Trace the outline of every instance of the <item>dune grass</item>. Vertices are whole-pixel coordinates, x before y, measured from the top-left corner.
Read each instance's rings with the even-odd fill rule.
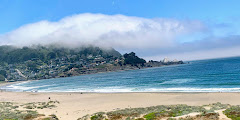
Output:
[[[36,111],[23,110],[20,110],[16,109],[20,106],[13,105],[15,104],[8,102],[1,102],[0,105],[0,120],[7,120],[5,119],[14,120],[29,120],[39,117],[40,113],[39,115]]]
[[[178,105],[164,105],[154,106],[143,108],[129,108],[123,109],[107,112],[101,112],[95,113],[91,115],[87,115],[80,118],[78,120],[127,120],[158,120],[162,118],[165,118],[169,120],[176,120],[176,118],[174,117],[181,116],[177,119],[179,120],[194,120],[199,119],[206,120],[204,119],[214,120],[218,120],[219,118],[219,114],[214,112],[215,110],[226,109],[228,110],[231,106],[227,104],[215,103],[212,104],[200,106],[190,106],[182,104]],[[198,115],[194,116],[181,117],[182,115],[187,115],[191,113],[199,113]],[[210,107],[210,109],[205,109],[205,107]]]
[[[41,107],[40,109],[48,108],[52,108],[55,102],[53,101],[51,101],[46,103],[44,102],[32,103],[22,104],[18,104],[10,102],[0,102],[0,120],[33,120],[33,119],[41,117],[42,119],[43,120],[58,120],[58,118],[54,115],[46,116],[42,114],[40,114],[36,111],[31,109],[34,109],[40,107]],[[21,107],[25,108],[25,110],[19,110],[20,106]],[[40,118],[39,120],[41,120]]]
[[[47,108],[52,109],[50,108],[54,108],[57,106],[54,104],[58,103],[59,105],[59,101],[50,101],[48,102],[36,102],[28,103],[21,105],[24,107],[22,108],[31,109],[42,109]]]
[[[155,106],[143,108],[127,108],[125,109],[108,112],[102,112],[96,113],[90,116],[85,116],[81,118],[78,119],[81,120],[86,120],[90,118],[92,120],[107,120],[105,119],[114,120],[120,120],[124,119],[129,120],[139,119],[139,120],[143,119],[148,120],[152,120],[161,118],[166,117],[172,117],[179,116],[187,114],[194,112],[199,112],[203,113],[208,111],[201,106],[196,106],[178,105],[171,105],[163,106],[165,105],[161,105],[159,106]]]

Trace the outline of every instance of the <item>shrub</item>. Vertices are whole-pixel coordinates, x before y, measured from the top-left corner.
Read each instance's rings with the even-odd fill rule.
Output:
[[[5,81],[5,77],[4,76],[0,74],[0,81]]]
[[[155,116],[156,118],[155,113],[150,113],[146,115],[143,117],[147,120],[154,120]]]
[[[223,112],[225,115],[233,120],[240,120],[240,106],[231,106],[231,107],[227,109]]]
[[[102,115],[106,113],[102,112],[97,112],[99,113],[95,113],[94,115],[89,118],[92,120],[103,120],[105,117]]]

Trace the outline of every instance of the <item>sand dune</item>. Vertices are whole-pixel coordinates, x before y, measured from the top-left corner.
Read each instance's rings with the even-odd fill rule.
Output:
[[[87,114],[90,114],[101,111],[105,112],[106,111],[111,111],[117,109],[139,107],[145,107],[159,105],[181,104],[194,105],[201,105],[213,103],[217,102],[226,103],[234,105],[240,104],[240,93],[82,93],[84,94],[78,93],[37,93],[15,92],[0,92],[0,102],[15,102],[19,103],[40,102],[45,102],[49,101],[49,96],[51,100],[56,100],[60,102],[57,108],[49,109],[42,109],[38,110],[38,112],[46,115],[55,114],[62,120],[73,120],[81,117]]]

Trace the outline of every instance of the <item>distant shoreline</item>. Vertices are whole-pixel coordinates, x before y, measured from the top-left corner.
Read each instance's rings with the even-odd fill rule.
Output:
[[[133,66],[129,68],[119,69],[114,70],[104,71],[94,72],[96,73],[92,72],[94,73],[79,74],[65,77],[61,77],[59,76],[52,78],[46,78],[48,79],[63,78],[73,77],[78,76],[86,75],[99,74],[104,73],[119,72],[123,71],[138,70],[144,69],[155,68],[163,67],[174,66],[186,64],[189,64],[189,61],[188,63],[176,64],[162,65],[158,66],[154,66],[148,67],[149,66],[139,67]],[[44,79],[35,79],[38,80],[46,80]],[[36,80],[32,80],[30,81],[34,81]],[[28,81],[27,79],[26,81]]]
[[[97,74],[107,73],[116,72],[128,71],[135,70],[149,69],[153,68],[166,67],[172,66],[183,65],[183,64],[174,64],[172,65],[163,65],[161,66],[147,67],[140,68],[130,69],[121,70],[109,71],[102,72],[92,73],[87,74],[75,75],[78,76],[88,75]],[[22,81],[4,82],[0,83],[0,88],[4,86],[8,86],[14,84],[33,81],[39,81],[37,80],[26,80]],[[50,79],[65,78],[70,78],[68,77],[58,77],[54,78],[50,78]],[[46,79],[38,79],[41,80],[48,80]],[[5,91],[5,89],[0,89],[0,90]],[[125,92],[128,93],[133,93],[131,92]],[[94,93],[98,93],[98,92],[92,92]],[[184,63],[184,64],[188,64],[189,63]],[[69,76],[72,77],[76,77],[74,76]],[[13,91],[8,91],[11,92],[15,92]],[[70,92],[68,93],[72,93],[74,92]],[[102,92],[99,92],[99,94],[100,93]],[[80,91],[79,93],[81,93]],[[86,93],[88,93],[87,91]],[[113,93],[115,93],[114,91]]]

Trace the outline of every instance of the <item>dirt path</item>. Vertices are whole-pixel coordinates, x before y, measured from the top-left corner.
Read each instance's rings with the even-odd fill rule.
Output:
[[[220,113],[219,114],[219,120],[232,120],[229,118],[224,114],[223,115],[223,111],[226,109],[221,109],[223,110],[218,110],[214,112]]]

